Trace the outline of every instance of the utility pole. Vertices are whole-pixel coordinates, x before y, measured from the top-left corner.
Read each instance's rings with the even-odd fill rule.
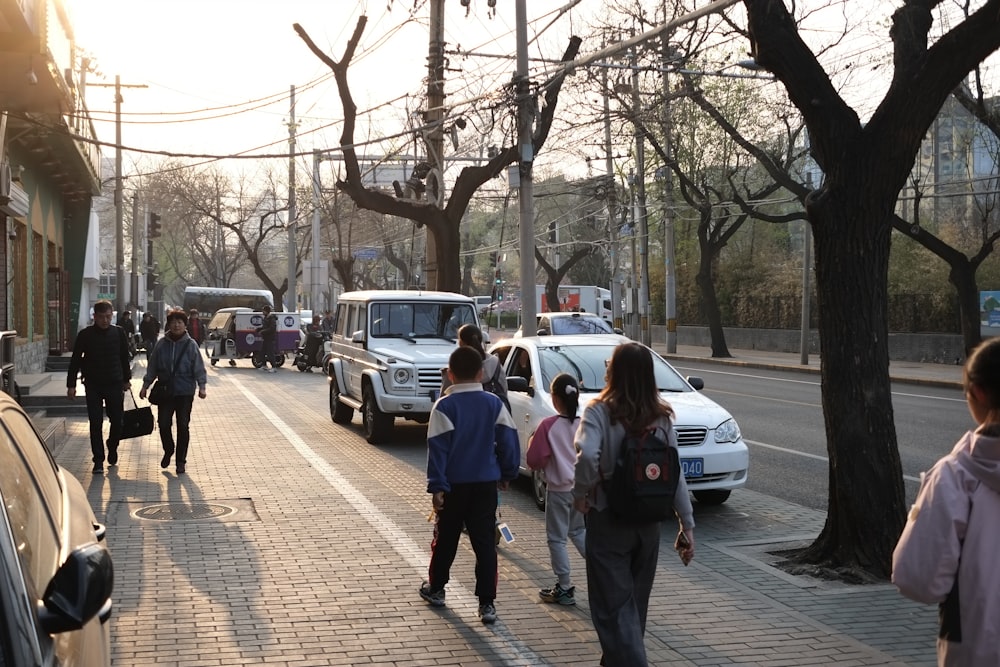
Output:
[[[295,86],[291,85],[290,90],[289,145],[288,189],[287,243],[288,263],[287,285],[285,303],[285,312],[297,312],[296,266],[297,262],[296,241],[295,237],[296,225],[295,162],[296,136],[295,107]]]
[[[639,228],[640,278],[638,295],[641,327],[640,339],[643,344],[650,345],[649,315],[650,311],[648,248],[648,218],[646,214],[645,167],[644,135],[640,121],[641,105],[639,86],[639,78],[635,48],[632,52],[632,109],[634,129],[636,156],[636,215]]]
[[[138,261],[140,245],[140,226],[139,211],[140,209],[138,189],[133,196],[132,229],[131,275],[130,288],[130,300],[135,307],[138,303],[139,287],[139,276],[138,278],[139,265]]]
[[[121,128],[121,118],[122,88],[146,88],[147,85],[121,84],[119,75],[115,75],[115,84],[102,84],[86,83],[90,86],[103,87],[115,87],[115,143],[116,147],[115,162],[115,188],[114,199],[116,219],[115,255],[116,269],[115,302],[116,310],[120,312],[124,309],[123,295],[125,279],[123,209],[122,149]]]
[[[444,105],[445,100],[444,87],[445,64],[444,51],[444,0],[431,0],[428,63],[428,107],[424,115],[425,128],[423,133],[427,152],[427,161],[431,167],[426,180],[429,187],[432,178],[436,178],[438,201],[442,201],[444,161],[443,156],[444,141],[443,122],[445,114]],[[430,288],[437,288],[438,261],[437,257],[438,251],[434,235],[428,231],[426,235],[425,252],[425,284]],[[427,198],[433,196],[432,189],[427,187]]]
[[[616,186],[612,153],[612,144],[610,110],[610,101],[608,93],[609,78],[607,72],[607,68],[601,68],[602,78],[604,120],[605,165],[606,171],[609,182],[607,205],[607,209],[610,243],[610,260],[612,276],[611,288],[612,298],[612,314],[614,326],[618,328],[623,328],[623,322],[621,304],[622,298],[622,284],[619,263],[618,211],[615,205],[617,201]]]
[[[670,89],[668,68],[671,58],[670,33],[666,33],[662,36],[663,78],[663,101],[661,105],[661,120],[664,136],[663,146],[667,164],[663,171],[663,205],[665,292],[665,315],[666,323],[665,336],[666,350],[668,354],[676,354],[677,348],[676,278],[674,208],[672,168],[669,163],[673,160],[672,135],[672,119],[670,105]],[[664,23],[669,21],[667,0],[663,0]]]
[[[313,150],[313,198],[314,204],[311,233],[312,237],[312,247],[310,267],[310,292],[311,296],[310,307],[314,313],[318,312],[320,297],[319,273],[320,263],[319,243],[320,235],[320,205],[321,197],[320,166],[322,158],[319,150]]]
[[[532,174],[533,156],[532,128],[534,117],[534,102],[531,98],[528,65],[526,0],[516,0],[516,73],[514,77],[518,110],[519,190],[519,222],[521,302],[521,323],[524,331],[530,331],[536,321],[535,259],[533,189]]]

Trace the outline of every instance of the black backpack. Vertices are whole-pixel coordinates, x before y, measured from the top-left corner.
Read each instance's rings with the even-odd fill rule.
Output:
[[[673,503],[681,473],[678,450],[670,445],[662,429],[653,428],[636,433],[627,433],[623,440],[610,479],[604,481],[604,489],[610,508],[617,518],[628,523],[645,523],[662,521],[673,516]]]
[[[506,389],[503,383],[500,382],[499,376],[502,371],[502,364],[498,363],[496,369],[491,377],[482,383],[484,390],[496,395],[502,400],[509,413],[511,410]]]

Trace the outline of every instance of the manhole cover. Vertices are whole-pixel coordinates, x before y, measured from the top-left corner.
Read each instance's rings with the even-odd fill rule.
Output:
[[[215,504],[195,503],[197,504],[161,504],[142,507],[131,514],[137,518],[161,521],[191,521],[226,517],[237,512],[236,508],[225,505]]]

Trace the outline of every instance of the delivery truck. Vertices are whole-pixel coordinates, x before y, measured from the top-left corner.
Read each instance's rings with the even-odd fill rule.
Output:
[[[613,320],[611,290],[595,286],[569,285],[559,285],[558,290],[559,310],[563,312],[585,312],[597,314],[609,321]],[[542,313],[550,311],[544,285],[536,285],[536,296],[537,310]]]

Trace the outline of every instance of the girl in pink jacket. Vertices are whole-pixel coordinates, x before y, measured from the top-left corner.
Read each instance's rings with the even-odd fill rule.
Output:
[[[575,377],[562,372],[551,381],[550,390],[553,406],[559,414],[547,418],[541,421],[531,439],[525,460],[531,469],[544,471],[547,486],[545,512],[546,533],[551,563],[558,580],[553,587],[540,590],[539,595],[543,601],[565,605],[575,605],[575,587],[572,582],[567,540],[571,540],[582,557],[585,553],[585,528],[583,515],[574,508],[572,493],[577,455],[573,439],[580,420],[577,415],[579,406],[579,386]]]
[[[964,435],[949,454],[937,462],[923,478],[918,496],[893,555],[892,580],[904,595],[917,601],[939,604],[938,665],[950,667],[1000,665],[1000,568],[996,565],[1000,550],[1000,377],[1000,338],[994,338],[979,346],[966,362],[964,384],[969,410],[979,427]]]

